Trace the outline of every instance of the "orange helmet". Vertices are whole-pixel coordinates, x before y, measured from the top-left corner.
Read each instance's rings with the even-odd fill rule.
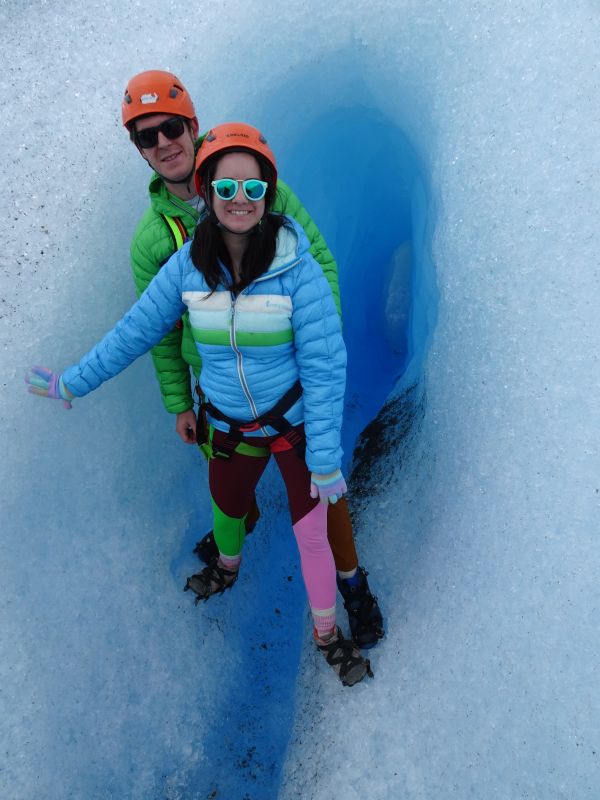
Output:
[[[215,127],[208,131],[196,156],[195,171],[195,184],[197,192],[200,196],[202,189],[201,170],[206,161],[218,153],[223,153],[229,150],[243,148],[261,156],[269,162],[274,172],[274,181],[277,182],[277,168],[274,155],[267,143],[266,139],[259,130],[252,126],[244,123],[226,123]]]
[[[150,70],[138,74],[131,78],[126,87],[122,104],[122,114],[123,126],[128,127],[135,119],[149,114],[162,113],[171,114],[189,119],[195,119],[196,115],[190,96],[181,82],[174,74],[159,70]]]

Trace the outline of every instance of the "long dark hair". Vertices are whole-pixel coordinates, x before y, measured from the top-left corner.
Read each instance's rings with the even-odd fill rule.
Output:
[[[275,256],[278,230],[285,224],[285,218],[271,212],[277,193],[275,174],[271,164],[258,153],[242,148],[235,148],[220,153],[205,163],[201,172],[202,186],[206,188],[206,202],[208,214],[204,217],[195,230],[190,252],[193,264],[203,275],[212,292],[221,284],[238,293],[267,270]],[[239,280],[236,284],[233,275],[229,287],[224,282],[224,274],[219,262],[229,265],[229,256],[211,201],[211,185],[218,163],[223,156],[232,152],[246,152],[252,155],[259,163],[261,179],[268,183],[265,199],[265,214],[259,224],[252,229],[242,260]]]

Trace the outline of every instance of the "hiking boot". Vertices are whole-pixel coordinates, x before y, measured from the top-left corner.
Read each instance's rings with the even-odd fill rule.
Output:
[[[193,551],[204,564],[210,564],[213,559],[218,558],[219,552],[214,537],[213,531],[211,530],[199,541],[197,542]],[[246,536],[254,530],[254,524],[246,525]]]
[[[203,563],[208,564],[220,555],[215,541],[213,532],[211,529],[203,538],[197,542],[193,551]]]
[[[358,580],[354,587],[348,580],[337,577],[338,588],[344,599],[344,606],[348,614],[352,639],[357,646],[362,649],[368,649],[374,646],[384,636],[383,619],[376,597],[370,591],[367,579],[367,572],[359,565],[356,576]]]
[[[211,596],[218,593],[221,594],[227,589],[231,588],[236,581],[238,576],[238,570],[227,570],[216,557],[199,573],[195,574],[188,578],[184,591],[191,590],[196,594],[195,602],[196,606],[201,600],[206,600]]]
[[[336,627],[334,636],[329,641],[320,640],[315,631],[314,636],[317,647],[324,655],[328,664],[332,667],[344,686],[352,686],[360,681],[367,675],[372,678],[373,674],[369,660],[364,658],[352,642],[343,638],[340,628]]]

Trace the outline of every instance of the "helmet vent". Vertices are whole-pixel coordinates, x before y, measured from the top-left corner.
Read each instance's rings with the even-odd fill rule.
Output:
[[[159,96],[157,92],[148,93],[142,94],[140,98],[140,102],[144,105],[151,104],[155,104],[159,100]]]

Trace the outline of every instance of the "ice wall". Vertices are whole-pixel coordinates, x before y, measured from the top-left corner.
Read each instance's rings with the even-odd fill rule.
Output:
[[[424,374],[425,408],[422,424],[400,443],[391,431],[397,454],[372,467],[369,488],[380,490],[360,515],[361,543],[388,615],[389,637],[375,653],[376,687],[362,687],[335,707],[306,697],[315,680],[325,692],[326,678],[310,660],[304,671],[294,746],[290,747],[282,797],[324,798],[336,793],[349,798],[594,798],[600,790],[598,762],[598,416],[598,256],[595,244],[598,214],[597,63],[592,54],[598,31],[598,5],[514,4],[492,12],[490,5],[470,3],[406,13],[392,48],[380,33],[391,28],[391,16],[374,9],[379,38],[362,30],[364,43],[377,65],[381,104],[395,120],[403,114],[400,101],[394,111],[393,73],[410,60],[421,64],[435,132],[415,141],[429,153],[432,191],[439,202],[432,248],[440,294],[438,321]],[[401,394],[387,416],[401,419]],[[328,743],[321,751],[309,745],[316,740]],[[308,744],[305,733],[309,719],[313,736]]]
[[[1,795],[18,798],[322,798],[592,798],[598,795],[598,420],[598,269],[597,4],[563,3],[371,2],[368,6],[251,4],[108,3],[37,2],[0,9],[7,79],[2,90],[5,142],[2,273],[2,436],[5,443],[1,488]],[[376,679],[349,692],[338,685],[306,643],[304,600],[274,473],[261,499],[268,524],[258,530],[236,593],[194,610],[181,590],[194,540],[208,525],[203,467],[194,451],[182,449],[162,412],[147,360],[68,412],[22,395],[21,374],[32,360],[59,367],[77,358],[133,300],[126,254],[131,231],[144,206],[147,172],[119,127],[117,100],[130,73],[157,65],[175,70],[193,90],[203,126],[240,116],[264,128],[281,157],[283,173],[310,208],[342,265],[346,329],[353,360],[346,446],[393,389],[379,427],[387,455],[371,461],[356,510],[359,550],[387,615],[388,637],[372,654]],[[404,439],[406,398],[420,413]]]

